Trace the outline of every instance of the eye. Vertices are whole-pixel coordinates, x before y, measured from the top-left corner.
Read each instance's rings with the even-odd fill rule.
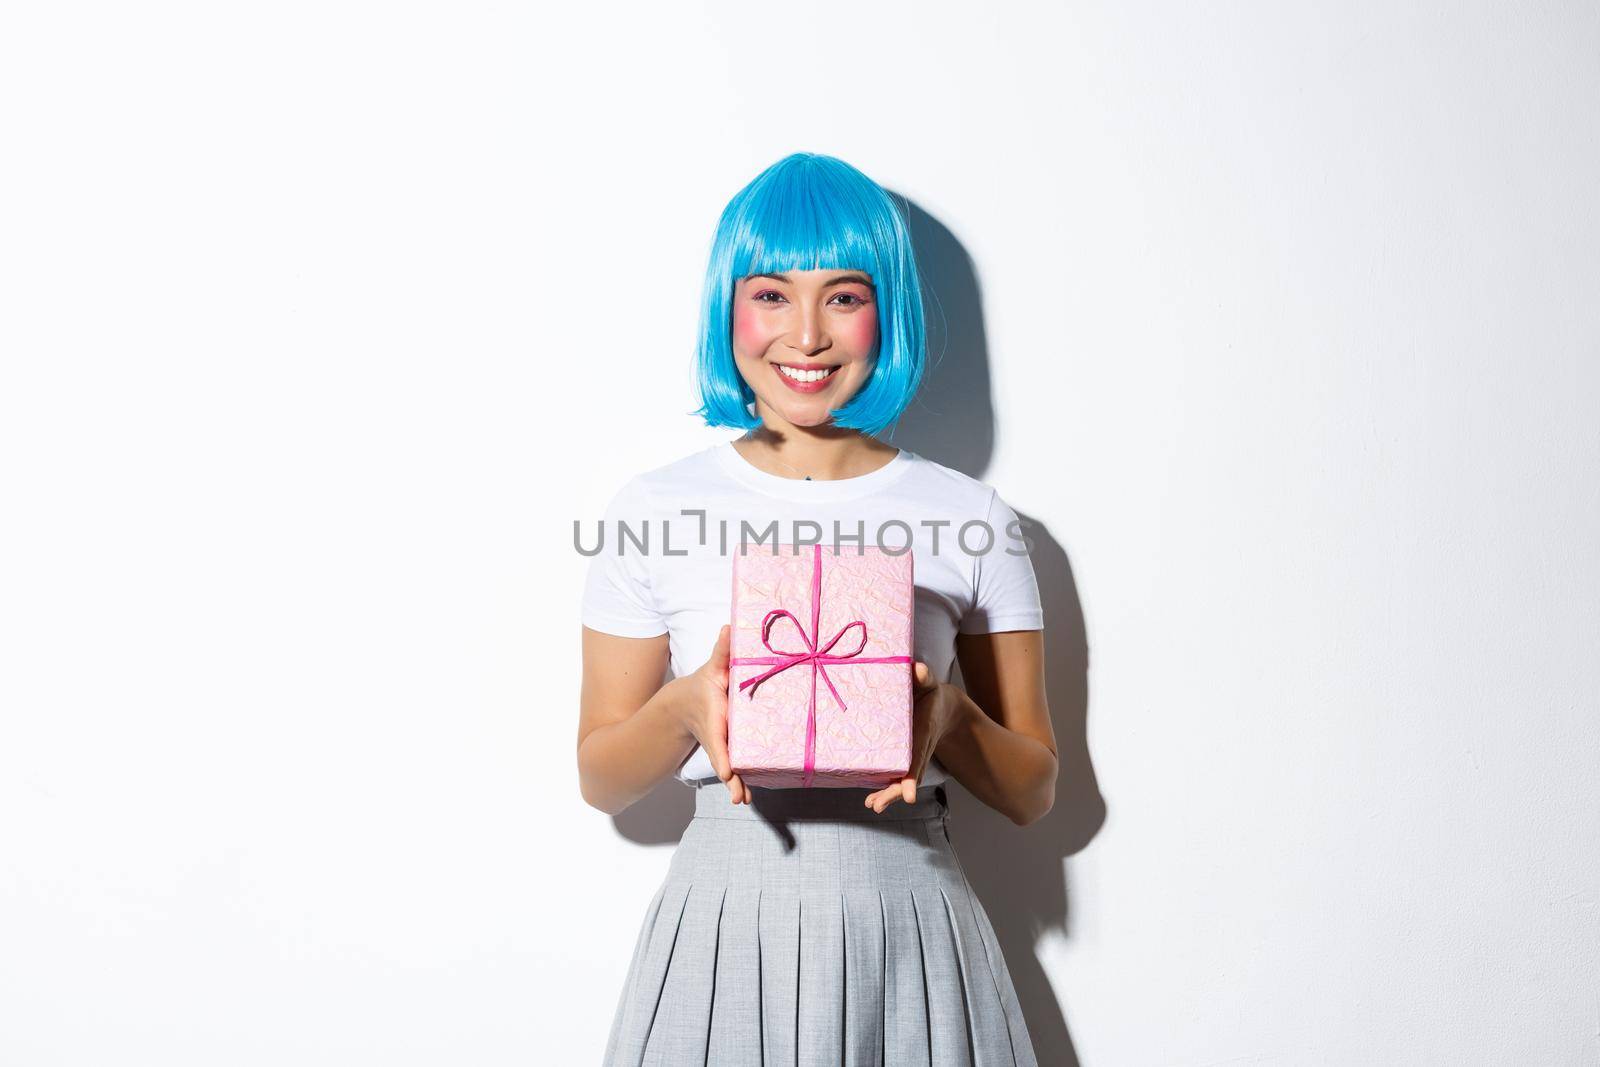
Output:
[[[849,298],[849,302],[842,306],[852,307],[861,306],[867,303],[867,301],[853,293],[845,292],[841,292],[834,298],[843,297]]]
[[[781,294],[771,290],[764,290],[751,298],[757,302],[773,303],[777,301],[764,299],[767,297],[774,297],[780,301],[784,299]]]

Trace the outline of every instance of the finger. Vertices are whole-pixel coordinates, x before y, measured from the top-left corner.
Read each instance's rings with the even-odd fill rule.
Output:
[[[730,653],[731,638],[729,625],[724,624],[721,628],[708,661],[710,668],[716,675],[724,688],[727,688]]]
[[[897,781],[875,792],[869,799],[869,806],[880,813],[890,805],[900,799],[902,794],[901,782]]]
[[[913,666],[914,689],[919,693],[931,688],[931,672],[926,663],[917,660]]]
[[[719,780],[727,785],[735,803],[743,784],[733,773],[727,747],[728,713],[726,694],[729,679],[728,668],[730,637],[730,626],[724,623],[720,628],[706,665],[721,692],[718,705],[713,711],[708,737],[701,740]]]
[[[725,702],[722,707],[713,711],[711,725],[706,737],[701,742],[719,779],[726,783],[730,781],[732,773],[727,747],[727,713]]]
[[[732,774],[729,780],[729,791],[733,804],[748,803],[749,799],[749,791],[738,774]]]
[[[880,814],[895,802],[903,799],[903,780],[880,791],[874,795],[876,799],[872,806],[876,812]]]
[[[928,764],[932,756],[932,746],[930,742],[930,725],[926,720],[926,716],[919,715],[914,718],[912,746],[913,759],[907,773],[897,785],[901,798],[908,803],[915,803],[917,787],[925,773]]]
[[[713,743],[706,746],[708,756],[711,761],[716,776],[725,784],[729,784],[733,776],[725,749]]]

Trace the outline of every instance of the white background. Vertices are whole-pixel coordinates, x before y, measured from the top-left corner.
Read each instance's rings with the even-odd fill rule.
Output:
[[[992,483],[1036,526],[1063,778],[1055,812],[1018,830],[955,789],[952,835],[1001,934],[1043,1064],[1600,1064],[1600,370],[1600,13],[1578,3],[1116,4],[13,5],[0,23],[0,494],[0,1061],[15,1065],[597,1063],[642,913],[687,817],[687,792],[670,782],[616,821],[582,804],[575,776],[581,562],[571,536],[628,476],[726,437],[692,421],[689,358],[706,251],[718,211],[762,167],[796,148],[839,154],[914,204],[931,280],[949,317],[946,355],[898,442]]]

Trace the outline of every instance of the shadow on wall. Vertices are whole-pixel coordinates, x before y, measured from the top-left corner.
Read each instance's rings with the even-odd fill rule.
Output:
[[[1054,807],[1045,817],[1023,829],[952,783],[950,837],[966,875],[991,919],[1014,982],[1039,1062],[1077,1067],[1078,1062],[1062,1007],[1034,950],[1038,937],[1053,929],[1070,936],[1068,890],[1064,860],[1085,848],[1104,823],[1106,812],[1087,747],[1087,646],[1082,611],[1066,555],[1054,538],[1019,508],[1017,513],[1034,545],[1030,553],[1039,581],[1044,613],[1047,694],[1058,749],[1059,769]]]
[[[1040,935],[1053,929],[1070,936],[1065,859],[1086,847],[1104,823],[1106,813],[1087,747],[1087,639],[1082,609],[1068,559],[1059,542],[1008,495],[1033,543],[1031,554],[1044,606],[1047,687],[1060,764],[1055,805],[1048,816],[1022,829],[951,782],[950,836],[967,876],[993,924],[1019,997],[1039,1063],[1075,1067],[1078,1062],[1064,1013],[1033,948]],[[948,229],[911,203],[911,229],[926,290],[930,367],[919,394],[888,439],[897,445],[983,481],[991,460],[996,426],[980,290],[970,257]],[[613,820],[620,835],[643,845],[676,845],[693,815],[693,791],[671,777]]]

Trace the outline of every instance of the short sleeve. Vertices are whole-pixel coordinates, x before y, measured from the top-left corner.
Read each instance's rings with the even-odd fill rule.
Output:
[[[653,515],[648,494],[637,476],[619,489],[608,505],[598,531],[584,531],[579,546],[586,550],[598,542],[600,550],[589,559],[581,610],[582,625],[598,631],[625,637],[654,637],[668,632],[668,627],[654,600],[647,557],[640,544],[649,545],[647,530],[659,525],[659,519]]]
[[[958,633],[972,634],[1043,629],[1043,611],[1035,572],[1024,542],[1020,520],[1014,510],[993,492],[985,520],[995,536],[989,550],[974,556],[974,597],[972,606],[961,619]]]

